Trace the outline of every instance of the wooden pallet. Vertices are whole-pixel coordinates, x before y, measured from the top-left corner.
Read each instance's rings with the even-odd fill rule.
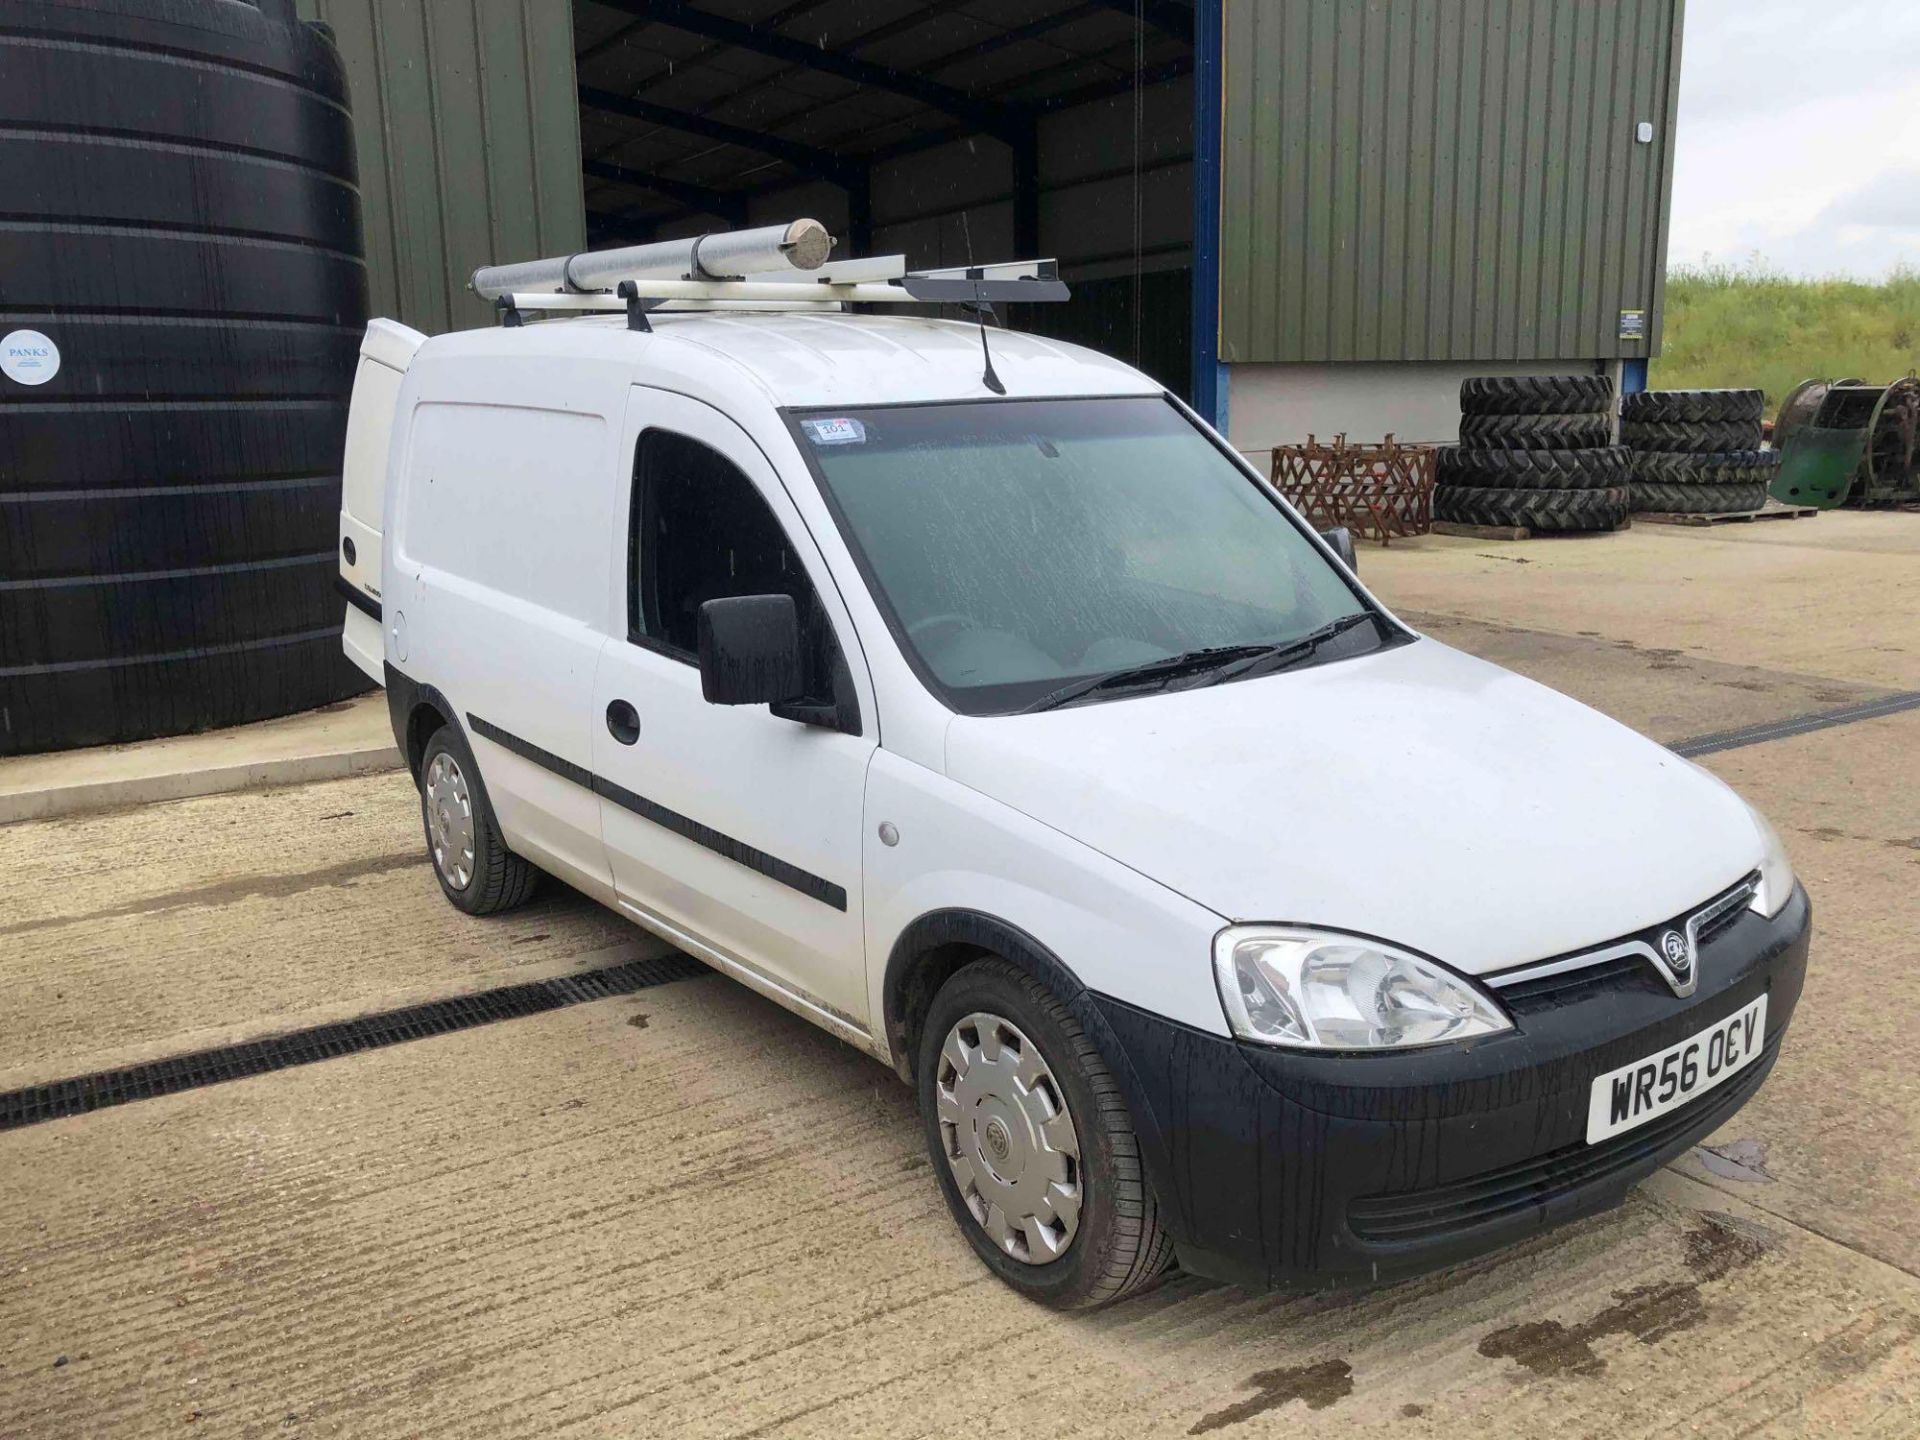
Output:
[[[1686,526],[1707,526],[1732,523],[1746,523],[1761,520],[1779,520],[1811,517],[1821,513],[1815,507],[1792,506],[1771,502],[1759,510],[1720,513],[1656,512],[1636,512],[1634,518],[1650,523]]]
[[[1524,526],[1486,526],[1435,520],[1430,527],[1432,534],[1483,540],[1517,541],[1535,538],[1536,531]],[[1611,533],[1630,528],[1634,517],[1628,517],[1609,530],[1551,531],[1539,532],[1540,538],[1558,539]]]

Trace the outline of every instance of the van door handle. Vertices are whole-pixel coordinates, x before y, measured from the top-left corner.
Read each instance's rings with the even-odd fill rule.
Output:
[[[624,699],[617,699],[609,703],[606,712],[606,721],[609,732],[615,740],[624,745],[632,745],[637,742],[641,730],[640,719],[634,707]]]

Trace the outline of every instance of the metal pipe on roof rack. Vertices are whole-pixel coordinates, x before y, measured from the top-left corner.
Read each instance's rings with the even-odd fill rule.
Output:
[[[482,298],[493,300],[515,292],[591,293],[608,290],[624,279],[732,280],[751,274],[803,273],[818,270],[830,254],[834,238],[818,220],[800,219],[789,223],[481,268],[474,272],[469,287]]]
[[[774,302],[786,305],[827,305],[841,302],[902,305],[956,303],[1044,303],[1064,301],[1069,297],[1068,287],[1056,279],[1052,260],[972,267],[964,272],[913,272],[890,280],[840,279],[830,270],[829,277],[772,282],[764,279],[711,281],[674,278],[641,278],[630,282],[633,299],[667,302]],[[512,292],[503,301],[518,312],[592,312],[624,309],[627,300],[604,293]]]
[[[847,302],[894,305],[920,303],[903,287],[886,282],[825,283],[811,280],[776,282],[752,281],[695,281],[645,278],[635,281],[636,298],[668,303],[753,301],[797,305],[826,305]],[[515,308],[529,312],[614,311],[624,309],[626,301],[604,293],[582,294],[514,292],[507,298]]]

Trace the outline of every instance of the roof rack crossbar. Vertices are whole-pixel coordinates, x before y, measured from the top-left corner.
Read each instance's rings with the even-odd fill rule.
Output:
[[[497,305],[503,325],[518,326],[524,313],[626,309],[632,329],[647,329],[646,311],[672,303],[712,306],[835,307],[843,305],[957,304],[988,315],[996,303],[1047,303],[1067,300],[1069,293],[1052,258],[910,271],[902,254],[827,261],[834,239],[817,221],[803,219],[784,224],[483,268],[475,271],[470,287]]]
[[[1002,280],[928,279],[911,274],[895,280],[831,283],[812,281],[705,281],[646,279],[622,281],[620,294],[517,292],[501,297],[508,310],[521,313],[627,311],[630,302],[648,302],[648,309],[676,303],[770,302],[793,307],[834,306],[847,303],[877,305],[1052,303],[1066,300],[1070,293],[1063,281],[1038,279]]]

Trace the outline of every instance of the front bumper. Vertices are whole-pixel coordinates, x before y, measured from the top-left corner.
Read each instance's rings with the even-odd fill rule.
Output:
[[[1634,1184],[1717,1128],[1755,1092],[1771,1068],[1801,992],[1810,936],[1810,903],[1799,887],[1774,920],[1745,912],[1702,950],[1696,994],[1681,1000],[1664,984],[1633,979],[1577,991],[1536,1008],[1515,1008],[1516,1030],[1465,1044],[1397,1054],[1329,1056],[1250,1045],[1187,1028],[1106,997],[1095,997],[1135,1114],[1151,1179],[1184,1269],[1248,1287],[1353,1285],[1396,1279],[1473,1257],[1617,1203]],[[1739,1010],[1763,992],[1769,997],[1762,1059],[1677,1110],[1595,1146],[1584,1143],[1589,1087],[1595,1077],[1666,1047]]]

